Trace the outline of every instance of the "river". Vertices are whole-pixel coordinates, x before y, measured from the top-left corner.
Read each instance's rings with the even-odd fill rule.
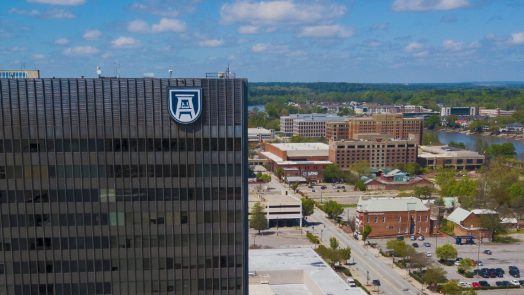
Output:
[[[260,111],[265,111],[265,105],[249,105],[248,108],[248,112],[249,112],[256,108]]]
[[[518,160],[524,160],[524,140],[518,140],[493,136],[486,136],[475,134],[471,135],[460,133],[456,133],[440,131],[436,131],[439,141],[443,144],[447,144],[452,141],[455,142],[463,142],[467,149],[472,150],[478,151],[481,146],[485,145],[506,143],[509,142],[513,143],[517,156]],[[424,132],[432,132],[426,130]]]

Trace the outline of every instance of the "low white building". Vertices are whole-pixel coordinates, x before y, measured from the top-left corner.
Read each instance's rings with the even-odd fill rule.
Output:
[[[274,139],[274,130],[261,127],[256,127],[258,128],[248,128],[248,141],[251,142],[256,142],[269,141]]]
[[[291,248],[289,249],[251,249],[249,252],[249,294],[266,295],[286,294],[301,295],[324,295],[328,294],[339,295],[363,295],[367,294],[359,287],[351,287],[330,267],[325,262],[312,248]]]
[[[253,207],[256,203],[260,203],[264,209],[268,223],[268,228],[276,225],[281,226],[289,226],[298,225],[302,228],[302,222],[303,218],[302,211],[302,201],[297,197],[290,194],[292,193],[284,190],[281,194],[275,193],[251,193],[249,196],[249,212],[251,212]]]

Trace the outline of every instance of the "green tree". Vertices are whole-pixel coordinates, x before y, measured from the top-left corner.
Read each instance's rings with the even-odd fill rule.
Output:
[[[444,197],[449,196],[453,196],[454,191],[453,193],[455,182],[456,184],[455,175],[455,171],[452,169],[449,169],[441,168],[437,170],[437,173],[435,178],[436,182],[440,189],[440,194]]]
[[[372,231],[372,227],[368,224],[366,224],[363,228],[361,235],[362,233],[362,238],[365,242],[366,241],[368,236],[370,235]]]
[[[351,255],[351,248],[349,247],[345,247],[347,248],[342,248],[338,250],[340,254],[340,257],[342,261],[348,261],[350,259]]]
[[[430,132],[424,132],[422,141],[423,145],[439,145],[441,144],[436,133]]]
[[[422,281],[426,284],[430,286],[434,286],[438,284],[443,283],[447,281],[446,275],[446,271],[440,267],[436,266],[432,266],[428,268],[427,268],[422,277]]]
[[[458,281],[454,280],[450,280],[442,285],[441,287],[441,291],[445,294],[450,295],[472,295],[477,293],[473,290],[465,290],[460,286],[458,285]],[[473,293],[470,292],[473,291]]]
[[[396,257],[400,257],[405,258],[408,254],[408,246],[403,240],[399,240],[393,239],[394,240],[389,240],[386,245],[387,249],[391,250],[392,251],[394,256]]]
[[[429,198],[431,197],[433,192],[433,187],[423,186],[421,187],[415,187],[414,190],[414,196],[418,197],[419,198]]]
[[[257,181],[263,181],[261,182],[267,183],[271,181],[271,176],[267,174],[263,174],[260,172],[259,171],[256,175]]]
[[[474,265],[475,265],[475,261],[469,258],[465,258],[460,261],[458,266],[458,270],[464,273],[468,272],[472,270]]]
[[[506,142],[508,143],[496,144],[492,144],[488,147],[487,152],[488,158],[493,159],[498,157],[507,158],[513,158],[516,154],[514,145],[510,142]]]
[[[457,256],[457,251],[455,247],[453,245],[449,244],[445,244],[436,248],[436,256],[442,261],[454,260]]]
[[[276,175],[279,181],[281,181],[283,176],[284,176],[284,171],[282,167],[278,166],[275,171],[275,175]]]
[[[304,217],[306,217],[312,215],[314,211],[315,204],[313,200],[308,198],[303,198],[302,201],[302,213]]]
[[[330,248],[334,250],[337,250],[339,248],[339,244],[338,240],[334,237],[331,237],[329,241],[330,243]]]
[[[508,188],[509,196],[509,206],[512,213],[517,219],[518,220],[522,220],[524,217],[524,183],[523,181],[519,181],[515,183],[514,183]]]
[[[468,209],[473,208],[476,204],[476,199],[478,191],[477,190],[477,182],[466,176],[467,177],[462,177],[459,181],[455,181],[451,189],[452,195],[458,197],[460,204],[464,207]]]
[[[328,216],[328,218],[333,219],[338,219],[340,215],[341,214],[342,214],[344,210],[342,206],[340,204],[333,200],[329,200],[323,205],[323,209],[324,211]]]
[[[359,179],[355,184],[355,188],[359,190],[360,191],[366,191],[367,188],[365,182],[361,179]]]
[[[265,214],[264,209],[258,201],[253,207],[251,211],[250,226],[250,228],[252,228],[258,231],[259,236],[262,230],[266,229],[267,225],[267,219]]]
[[[329,183],[338,181],[344,177],[344,173],[337,164],[330,164],[325,166],[323,173],[324,181]]]
[[[350,170],[354,171],[359,176],[365,176],[370,174],[370,166],[368,161],[362,160],[356,162],[350,166]]]
[[[300,183],[298,182],[293,182],[295,183],[291,183],[290,186],[290,187],[293,191],[293,192],[297,193],[296,192],[298,188]]]
[[[341,108],[337,114],[339,116],[345,116],[354,115],[355,113],[352,109],[347,107],[342,107],[344,108]]]
[[[425,127],[430,130],[433,130],[439,127],[440,125],[440,116],[436,115],[432,115],[432,116],[427,117],[424,122],[424,127]]]
[[[491,238],[494,242],[496,239],[498,234],[502,233],[506,230],[505,229],[501,223],[500,219],[498,215],[499,214],[482,214],[484,215],[480,215],[480,224],[481,226],[489,231],[491,235]]]
[[[464,143],[462,142],[458,142],[450,141],[447,145],[451,147],[461,148],[462,149],[466,149],[466,147]]]

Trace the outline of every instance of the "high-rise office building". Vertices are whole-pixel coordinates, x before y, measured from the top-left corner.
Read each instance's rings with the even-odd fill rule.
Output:
[[[247,81],[243,79],[0,79],[0,294],[247,294],[247,177],[247,130],[246,125]]]

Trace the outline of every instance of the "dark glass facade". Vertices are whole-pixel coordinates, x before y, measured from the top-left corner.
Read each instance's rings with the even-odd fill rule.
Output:
[[[247,184],[245,175],[247,166],[247,136],[246,127],[247,81],[243,79],[0,79],[0,294],[247,294]],[[203,112],[197,122],[189,125],[179,125],[171,117],[168,110],[168,90],[174,87],[201,88]]]

